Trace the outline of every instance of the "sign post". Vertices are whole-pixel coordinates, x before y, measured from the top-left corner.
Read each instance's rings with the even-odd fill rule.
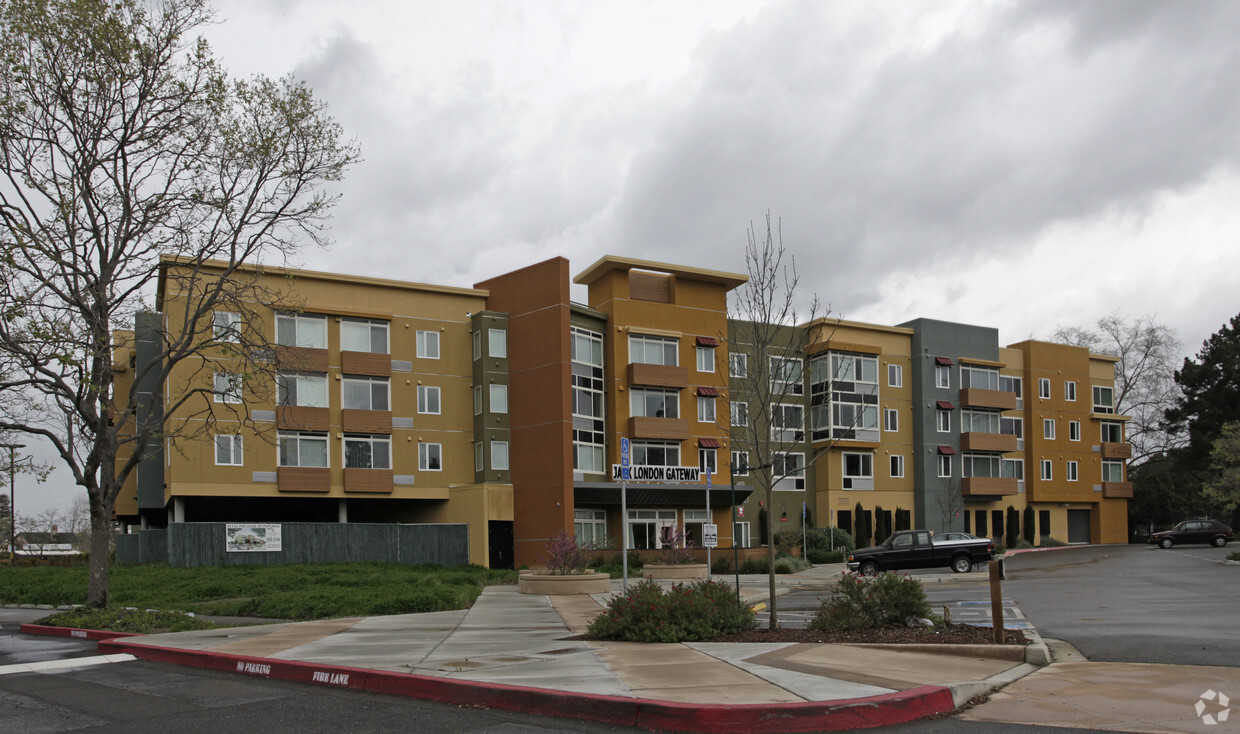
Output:
[[[706,531],[707,526],[713,527],[713,517],[710,510],[710,492],[712,485],[712,473],[709,465],[705,466],[706,478],[706,490],[705,494],[707,518],[707,522],[703,528],[703,544],[706,548],[707,572],[707,580],[711,580],[711,550],[715,546],[715,542],[707,542]]]
[[[626,482],[629,477],[630,455],[630,443],[628,437],[622,437],[620,441],[621,453],[621,481],[620,485],[621,501],[622,562],[622,588],[627,592],[628,584],[628,533],[626,491],[627,487]]]

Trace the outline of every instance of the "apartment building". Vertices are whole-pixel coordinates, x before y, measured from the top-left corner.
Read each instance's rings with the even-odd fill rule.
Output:
[[[210,314],[210,323],[189,327],[180,262],[165,261],[155,311],[138,319],[131,360],[120,354],[118,380],[135,379],[167,336],[200,327],[209,343],[198,359],[183,363],[143,410],[167,416],[170,439],[144,460],[116,505],[118,521],[156,528],[170,522],[457,522],[470,526],[470,561],[497,567],[535,565],[550,538],[562,528],[599,547],[660,549],[677,527],[698,544],[707,525],[716,525],[720,547],[760,545],[762,518],[775,531],[800,525],[853,527],[858,514],[904,517],[915,527],[967,529],[997,538],[1008,507],[1035,509],[1039,534],[1074,542],[1123,542],[1126,538],[1125,418],[1113,413],[1113,361],[1080,348],[1030,341],[1000,348],[996,329],[920,319],[893,326],[824,319],[788,329],[784,350],[756,365],[741,322],[728,321],[727,295],[747,281],[743,275],[608,255],[572,278],[567,260],[558,257],[463,288],[278,268],[248,269],[243,274],[280,298]],[[771,441],[778,482],[767,494],[750,472],[754,441]],[[256,368],[234,338],[243,333],[270,342],[272,358]],[[754,370],[769,376],[779,389],[754,395]],[[586,286],[587,303],[570,300],[571,283]],[[755,432],[742,431],[755,412],[769,416]],[[208,279],[217,263],[196,269]]]

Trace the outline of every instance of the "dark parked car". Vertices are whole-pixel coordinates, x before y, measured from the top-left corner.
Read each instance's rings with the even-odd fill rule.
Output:
[[[1155,533],[1149,537],[1149,542],[1158,545],[1163,548],[1170,548],[1174,545],[1193,543],[1211,544],[1217,547],[1224,547],[1233,537],[1233,530],[1222,523],[1214,520],[1190,520],[1179,523],[1171,529]]]

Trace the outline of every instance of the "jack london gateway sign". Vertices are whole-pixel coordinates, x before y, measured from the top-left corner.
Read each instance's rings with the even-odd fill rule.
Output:
[[[628,467],[628,481],[636,481],[678,483],[699,483],[701,479],[701,470],[695,467],[633,465]],[[619,464],[613,464],[611,475],[612,481],[620,481],[622,477],[623,466]]]

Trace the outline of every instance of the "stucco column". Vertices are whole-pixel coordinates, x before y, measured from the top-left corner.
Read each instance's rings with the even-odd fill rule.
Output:
[[[343,498],[338,500],[338,522],[343,524],[348,522],[347,503],[347,499]]]

